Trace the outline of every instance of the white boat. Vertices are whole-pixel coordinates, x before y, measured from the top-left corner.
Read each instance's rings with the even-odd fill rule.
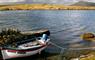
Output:
[[[29,39],[27,40],[28,42],[25,42],[23,44],[19,44],[16,48],[8,47],[7,48],[3,48],[1,49],[1,53],[2,53],[3,59],[10,59],[10,58],[25,57],[25,56],[31,56],[31,55],[37,54],[37,53],[41,53],[42,50],[44,50],[47,46],[49,44],[49,41],[50,41],[49,35],[45,34],[45,33],[41,34],[41,36],[35,38],[35,40],[32,41],[31,39]],[[24,32],[24,34],[28,34]],[[40,31],[39,33],[43,31]],[[33,33],[33,32],[32,32]],[[29,40],[29,41],[28,40]]]

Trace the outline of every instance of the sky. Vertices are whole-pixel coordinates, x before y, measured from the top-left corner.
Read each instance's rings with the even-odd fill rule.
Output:
[[[8,4],[21,3],[48,3],[53,4],[51,3],[56,4],[70,4],[80,1],[84,1],[95,2],[95,0],[0,0],[0,4]]]

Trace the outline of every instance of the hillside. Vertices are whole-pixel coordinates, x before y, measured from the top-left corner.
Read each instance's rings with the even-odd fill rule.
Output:
[[[95,3],[92,2],[80,1],[74,4],[71,5],[73,6],[95,6]]]
[[[61,5],[57,4],[59,5],[55,4],[18,4],[16,5],[4,5],[0,6],[0,10],[4,11],[7,10],[95,10],[95,7],[93,6],[89,6],[91,7],[87,6],[67,6]]]

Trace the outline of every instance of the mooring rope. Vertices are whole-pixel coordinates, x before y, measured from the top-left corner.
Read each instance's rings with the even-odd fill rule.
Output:
[[[66,60],[65,56],[62,54],[65,54],[65,51],[70,50],[87,50],[87,49],[91,50],[95,50],[95,47],[89,47],[85,48],[87,47],[83,48],[67,48],[69,47],[65,48],[60,46],[50,41],[49,43],[54,46],[60,49],[61,49],[60,54],[60,56],[58,60],[61,60],[59,59],[64,60],[65,59]],[[80,58],[80,57],[79,56],[79,58]]]
[[[84,47],[80,48],[76,48],[70,47],[72,48],[68,47],[62,47],[50,41],[49,43],[54,46],[63,50],[67,49],[70,50],[87,50],[85,49],[95,50],[95,47],[86,47],[82,48]]]
[[[49,44],[50,44],[61,49],[65,49],[64,48],[52,42],[49,42]]]
[[[56,47],[61,49],[58,60],[63,60],[63,54],[66,49],[67,48],[64,48],[52,42],[48,42],[51,44]]]

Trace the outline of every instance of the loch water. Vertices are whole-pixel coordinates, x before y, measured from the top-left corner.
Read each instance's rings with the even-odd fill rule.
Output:
[[[0,31],[3,28],[9,28],[14,27],[12,28],[17,28],[22,31],[26,31],[38,29],[49,29],[51,33],[51,42],[52,42],[58,45],[59,46],[64,48],[65,46],[65,48],[76,47],[91,47],[95,46],[95,42],[87,42],[81,39],[80,36],[82,34],[86,32],[93,32],[94,34],[95,30],[95,11],[93,10],[27,10],[29,11],[25,10],[20,10],[18,11],[0,11]],[[51,47],[51,46],[47,48],[46,51],[51,52],[58,51],[60,51],[56,49],[59,49],[55,47]]]

